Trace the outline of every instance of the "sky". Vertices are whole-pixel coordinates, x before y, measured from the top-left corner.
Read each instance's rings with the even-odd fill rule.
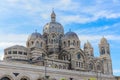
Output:
[[[4,49],[10,46],[17,45],[21,45],[26,46],[26,43],[28,36],[36,30],[42,34],[44,25],[48,22],[50,22],[50,15],[52,11],[53,7],[56,14],[56,16],[57,22],[61,23],[64,27],[64,31],[65,33],[69,31],[69,29],[74,32],[78,35],[81,42],[81,47],[83,50],[83,44],[88,40],[92,45],[94,49],[94,53],[95,57],[99,57],[99,50],[98,45],[100,41],[100,39],[104,36],[108,41],[110,45],[110,49],[112,61],[113,69],[113,74],[117,76],[120,76],[120,64],[119,60],[120,56],[120,9],[120,0],[0,0],[0,59],[2,60],[4,53]]]

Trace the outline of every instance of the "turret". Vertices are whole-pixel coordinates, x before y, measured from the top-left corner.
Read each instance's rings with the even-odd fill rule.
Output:
[[[106,39],[106,38],[103,37],[100,42],[99,46],[100,56],[106,55],[110,56],[109,44]]]
[[[84,51],[87,56],[94,56],[93,53],[93,48],[88,40],[87,43],[84,44]]]
[[[100,55],[100,56],[103,61],[104,73],[107,74],[113,74],[112,69],[112,63],[110,55],[109,43],[108,43],[106,38],[103,37],[100,41],[99,47]]]

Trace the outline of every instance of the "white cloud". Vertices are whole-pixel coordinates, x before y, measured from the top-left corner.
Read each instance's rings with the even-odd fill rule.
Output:
[[[118,0],[111,2],[113,1],[107,1],[107,3],[104,3],[104,1],[99,1],[101,2],[95,1],[94,0],[94,5],[88,5],[84,3],[84,5],[80,5],[84,2],[82,0],[81,2],[70,0],[64,0],[56,1],[54,0],[48,3],[46,2],[48,1],[43,2],[45,1],[35,0],[37,1],[24,0],[18,1],[20,0],[6,0],[8,1],[4,1],[1,3],[7,6],[1,6],[2,10],[3,8],[7,9],[9,15],[9,11],[10,12],[14,13],[14,11],[19,11],[19,12],[18,16],[19,14],[22,15],[31,15],[33,17],[34,15],[34,17],[39,15],[41,18],[45,19],[49,18],[49,14],[48,12],[53,9],[54,7],[60,17],[60,20],[62,20],[63,24],[67,24],[72,22],[85,23],[95,21],[102,17],[109,18],[116,18],[120,17],[120,13],[118,9],[117,10],[118,5],[112,4]],[[74,14],[68,15],[63,14],[67,12],[70,12]],[[87,15],[92,15],[90,16]],[[34,19],[36,19],[35,17]],[[109,6],[110,5],[112,6]]]
[[[5,55],[0,55],[0,60],[3,60],[4,56]]]
[[[117,76],[119,76],[120,74],[120,69],[113,69],[113,74]]]
[[[21,42],[17,41],[18,42],[14,41],[16,42],[0,42],[0,48],[4,49],[5,48],[15,45],[24,45],[25,47],[25,42]]]
[[[77,1],[70,0],[66,0],[54,1],[56,0],[48,1],[42,1],[38,0],[34,1],[30,0],[6,0],[1,2],[2,5],[0,6],[1,8],[1,10],[5,10],[6,11],[10,14],[11,12],[11,15],[15,13],[14,12],[15,10],[17,14],[20,15],[28,16],[29,15],[31,17],[35,17],[32,19],[36,20],[38,17],[43,19],[39,19],[41,20],[44,20],[49,18],[50,12],[53,9],[51,8],[55,8],[55,12],[56,12],[59,18],[60,15],[60,22],[64,23],[62,24],[67,24],[72,22],[81,23],[85,23],[95,21],[102,17],[109,18],[116,18],[120,17],[120,10],[118,8],[120,5],[120,4],[116,4],[118,5],[114,4],[119,1],[118,0],[114,0],[112,1],[106,0],[106,2],[104,1],[100,1],[92,0],[94,1],[90,3],[94,3],[90,5],[86,3],[85,3],[87,0],[84,2],[85,1],[79,1],[79,2],[76,0]],[[68,12],[74,13],[70,15],[64,15]],[[2,11],[1,12],[0,14],[5,13],[6,13],[7,12]],[[9,14],[5,14],[7,15]]]
[[[33,19],[33,22],[36,21],[37,21],[37,24],[40,24],[40,20],[42,21],[47,20],[50,16],[49,11],[53,8],[55,8],[57,14],[60,20],[63,24],[66,24],[74,22],[79,23],[85,23],[94,21],[102,17],[111,18],[115,18],[120,17],[120,13],[118,9],[118,6],[120,6],[120,4],[115,5],[116,2],[118,2],[118,0],[112,0],[114,1],[105,0],[108,2],[106,3],[103,1],[93,1],[94,5],[93,4],[89,5],[87,3],[83,3],[84,1],[79,2],[76,0],[77,1],[69,0],[64,0],[56,1],[54,0],[48,3],[47,1],[42,1],[38,0],[34,1],[30,0],[5,0],[1,2],[2,5],[0,7],[2,9],[4,9],[8,11],[7,13],[12,12],[13,14],[15,9],[16,11],[17,13],[15,14],[22,15],[27,16],[29,13],[29,17],[35,17],[31,19]],[[97,32],[106,30],[110,28],[109,26],[105,26],[101,28],[94,28],[90,30],[88,29],[84,30],[80,30],[76,31],[80,36],[80,39],[85,40],[92,40],[93,39],[96,40],[102,36],[105,36],[106,34],[104,35],[100,34],[100,36],[92,36],[92,39],[91,38],[91,36],[82,36],[81,34],[85,32],[92,34],[92,32],[97,33]],[[14,42],[19,41],[24,41],[28,38],[27,37],[26,35],[19,35],[20,37],[16,37],[18,36],[14,34],[13,36],[12,34],[8,35],[6,33],[6,36],[2,35],[0,35],[3,38],[1,39],[0,40],[2,45],[6,40],[7,42],[12,41]],[[108,34],[107,38],[112,39],[119,40],[119,37]],[[73,14],[64,15],[68,12],[69,12]],[[43,19],[38,20],[37,17],[41,18]],[[18,14],[17,10],[21,12]],[[21,40],[20,36],[21,37],[23,38]],[[53,3],[54,1],[54,5]],[[0,17],[2,17],[1,15]],[[19,23],[18,25],[20,25]],[[42,22],[41,23],[42,25]],[[9,39],[11,40],[8,40]]]
[[[80,35],[78,36],[81,42],[81,48],[85,47],[84,46],[84,42],[85,44],[88,40],[89,41],[94,49],[94,52],[98,53],[98,44],[99,44],[101,39],[102,39],[103,36],[99,35]],[[109,44],[111,40],[112,42],[110,45],[113,46],[114,43],[113,42],[119,42],[120,40],[120,36],[118,35],[106,35],[104,36],[107,40]],[[115,47],[117,48],[116,45]],[[120,43],[118,43],[118,44],[119,44]]]
[[[21,45],[25,46],[27,44],[25,44],[28,37],[28,35],[24,34],[0,34],[1,37],[0,42],[0,48],[3,52],[4,48],[5,48],[15,45]]]
[[[21,45],[25,46],[26,45],[26,41],[28,37],[28,35],[24,34],[0,34],[1,38],[0,39],[0,60],[2,60],[4,55],[4,49],[11,46],[16,45]]]
[[[7,42],[11,41],[15,42],[18,41],[22,42],[27,40],[28,36],[27,34],[11,34],[5,33],[7,34],[3,33],[5,34],[0,34],[1,40],[0,38],[0,42],[9,41]]]
[[[119,72],[120,74],[120,69],[116,70],[113,70],[114,73],[118,73]]]
[[[101,40],[103,36],[99,35],[79,35],[79,39],[84,42],[88,40],[91,41],[100,41]],[[120,39],[120,35],[104,35],[104,37],[108,40],[119,41]]]

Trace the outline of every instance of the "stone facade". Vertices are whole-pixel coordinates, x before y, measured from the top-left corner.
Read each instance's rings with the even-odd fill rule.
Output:
[[[103,37],[100,41],[99,46],[100,57],[94,57],[93,48],[89,41],[87,41],[84,45],[84,49],[80,49],[80,41],[76,33],[71,31],[70,31],[65,34],[64,33],[64,29],[62,25],[60,23],[56,22],[56,15],[53,10],[51,17],[51,21],[44,26],[42,35],[36,31],[29,36],[26,43],[26,47],[19,45],[15,45],[11,47],[6,48],[4,51],[4,60],[0,62],[0,79],[3,80],[38,80],[47,79],[46,77],[50,76],[49,77],[49,79],[62,80],[115,80],[115,77],[113,76],[112,63],[111,59],[110,52],[109,44],[106,38]]]

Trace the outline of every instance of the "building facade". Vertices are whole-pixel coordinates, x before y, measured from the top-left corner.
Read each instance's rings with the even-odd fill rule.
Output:
[[[0,62],[0,79],[3,80],[39,80],[46,79],[65,80],[115,80],[115,77],[113,76],[112,63],[109,44],[106,38],[101,38],[99,45],[99,49],[100,55],[99,57],[95,57],[93,52],[93,48],[90,42],[88,40],[84,45],[84,49],[80,49],[81,43],[80,45],[81,42],[78,37],[78,35],[74,32],[70,31],[66,33],[64,33],[64,29],[62,25],[56,21],[56,14],[52,10],[51,17],[51,21],[48,23],[46,23],[43,29],[43,34],[40,34],[40,33],[36,31],[29,36],[26,42],[26,47],[20,45],[16,45],[9,47],[4,50],[4,60]]]

